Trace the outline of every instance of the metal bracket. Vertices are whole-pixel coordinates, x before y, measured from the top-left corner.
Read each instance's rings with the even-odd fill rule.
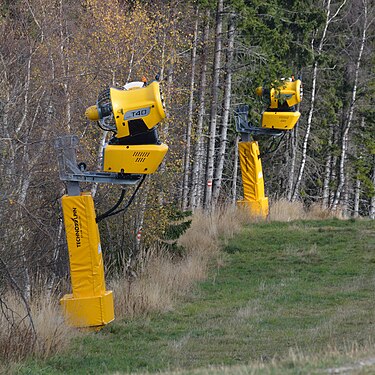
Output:
[[[71,182],[80,182],[103,183],[109,183],[121,185],[132,185],[138,182],[142,175],[136,175],[128,174],[122,175],[115,173],[82,171],[78,166],[76,158],[76,154],[79,142],[77,135],[70,135],[68,136],[63,136],[56,139],[54,146],[57,152],[59,169],[59,176],[62,181]]]
[[[234,115],[236,127],[237,132],[241,133],[241,137],[243,141],[249,141],[249,134],[255,135],[259,135],[280,136],[286,131],[277,129],[256,127],[251,124],[248,120],[248,116],[249,106],[245,104],[243,105],[238,105],[234,111]]]

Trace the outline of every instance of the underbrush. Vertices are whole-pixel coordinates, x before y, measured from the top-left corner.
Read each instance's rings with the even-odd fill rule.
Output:
[[[9,294],[2,297],[0,320],[0,357],[2,360],[0,367],[0,371],[5,373],[9,371],[8,366],[12,363],[30,357],[44,359],[63,350],[68,347],[72,339],[78,335],[78,331],[66,325],[56,297],[47,297],[43,294],[34,298],[27,308],[23,300],[14,294]]]

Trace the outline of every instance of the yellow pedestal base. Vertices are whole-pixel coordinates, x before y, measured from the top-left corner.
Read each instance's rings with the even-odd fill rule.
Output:
[[[65,295],[60,301],[64,311],[64,313],[70,325],[77,327],[94,327],[103,326],[114,320],[113,296],[112,291],[107,291],[101,296],[79,298],[73,298],[72,294]]]
[[[268,216],[269,212],[268,198],[266,197],[260,199],[256,201],[251,201],[245,200],[237,201],[237,206],[249,210],[251,216],[252,216],[264,219]]]
[[[90,193],[81,193],[81,196],[64,196],[62,199],[62,204],[69,255],[70,268],[72,288],[72,294],[66,295],[60,301],[69,324],[78,327],[100,327],[105,325],[114,320],[114,312],[112,291],[106,291],[102,253],[98,228],[95,218],[95,213],[93,199]]]

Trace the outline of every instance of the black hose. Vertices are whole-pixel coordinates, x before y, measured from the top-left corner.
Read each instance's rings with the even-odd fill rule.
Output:
[[[280,147],[281,143],[284,138],[286,134],[286,132],[285,131],[279,139],[278,144],[277,142],[276,147],[274,146],[275,142],[274,139],[273,139],[271,144],[268,150],[260,154],[259,157],[260,158],[264,156],[268,155],[276,151]]]
[[[100,215],[96,217],[96,221],[97,223],[104,219],[105,218],[118,208],[119,206],[122,202],[124,198],[125,194],[125,189],[122,189],[122,191],[120,197],[115,205],[110,209],[101,215]]]
[[[116,204],[110,209],[101,215],[100,215],[96,218],[96,222],[98,223],[104,219],[109,218],[107,217],[113,216],[119,213],[124,211],[130,206],[136,195],[139,189],[144,181],[147,175],[143,175],[140,181],[132,195],[126,204],[125,207],[119,210],[115,211],[123,201],[125,194],[125,189],[122,190],[120,197]]]

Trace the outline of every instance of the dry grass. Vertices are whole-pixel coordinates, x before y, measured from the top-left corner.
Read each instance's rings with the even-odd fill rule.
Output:
[[[111,281],[110,287],[115,293],[115,313],[117,317],[135,317],[145,315],[153,311],[164,311],[172,309],[177,299],[190,291],[195,282],[207,278],[208,266],[215,259],[219,268],[222,261],[220,254],[220,239],[231,237],[242,228],[243,224],[249,220],[249,216],[241,210],[220,208],[211,214],[200,212],[194,215],[191,226],[179,240],[179,245],[185,247],[185,254],[180,260],[173,259],[164,248],[154,248],[149,251],[147,257],[140,266],[141,271],[136,278],[130,280],[124,276]],[[31,356],[39,358],[46,358],[68,346],[71,339],[78,334],[77,330],[67,326],[61,313],[56,297],[47,297],[42,293],[34,298],[30,306],[32,318],[35,328],[35,334],[32,328],[22,301],[14,295],[9,295],[4,299],[8,308],[7,313],[12,312],[12,319],[7,320],[4,314],[0,314],[0,357],[7,361],[16,361]]]
[[[134,317],[148,314],[153,311],[166,311],[172,309],[177,297],[183,295],[189,290],[195,281],[201,280],[205,277],[207,264],[199,261],[201,257],[189,254],[176,263],[163,248],[153,251],[142,273],[135,280],[130,280],[125,277],[121,277],[116,279],[111,282],[111,288],[114,292],[115,298],[115,313],[116,317]]]
[[[321,220],[333,218],[344,219],[343,211],[339,209],[335,211],[331,211],[322,207],[322,205],[317,203],[312,205],[307,209],[304,207],[303,203],[298,201],[292,202],[285,199],[281,199],[275,202],[271,202],[270,207],[270,219],[274,221],[287,221],[287,222],[295,220]]]
[[[47,297],[44,295],[40,295],[34,298],[30,305],[30,309],[35,331],[33,330],[24,305],[21,300],[17,296],[9,294],[2,300],[7,302],[3,307],[4,314],[0,314],[0,357],[4,362],[2,364],[19,360],[32,356],[43,359],[66,348],[69,344],[72,338],[77,335],[77,331],[67,326],[64,321],[62,314],[55,297]]]
[[[153,311],[166,311],[172,309],[177,299],[190,291],[195,282],[206,278],[209,264],[216,260],[217,267],[221,267],[222,259],[220,252],[220,240],[230,238],[242,228],[245,223],[251,220],[248,214],[234,208],[226,209],[221,208],[210,214],[199,212],[194,215],[191,226],[178,240],[178,244],[185,249],[185,255],[179,260],[172,259],[164,248],[156,248],[149,251],[148,257],[141,267],[142,271],[136,279],[130,281],[127,277],[120,277],[112,281],[110,286],[115,296],[115,313],[117,317],[133,317],[147,314]]]

